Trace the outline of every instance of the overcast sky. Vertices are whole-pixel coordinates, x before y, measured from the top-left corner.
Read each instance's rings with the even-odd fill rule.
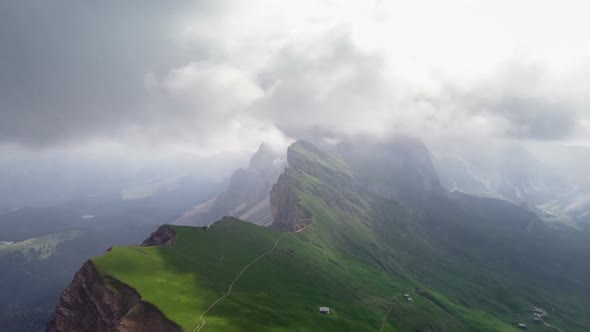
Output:
[[[111,146],[186,151],[203,155],[253,150],[264,140],[280,145],[315,132],[339,135],[373,135],[381,137],[402,132],[431,137],[504,138],[525,141],[576,144],[590,143],[590,45],[587,34],[590,29],[588,1],[502,1],[422,1],[333,1],[311,0],[286,1],[266,0],[232,1],[219,0],[175,1],[87,1],[0,0],[0,144],[27,150],[76,149]]]

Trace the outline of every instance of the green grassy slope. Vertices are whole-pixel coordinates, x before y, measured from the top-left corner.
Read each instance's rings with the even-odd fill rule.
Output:
[[[287,170],[284,180],[296,192],[300,205],[313,216],[313,224],[301,232],[290,234],[229,218],[209,228],[173,227],[177,234],[175,245],[162,247],[123,246],[92,260],[103,276],[112,276],[135,288],[145,300],[155,305],[187,331],[193,331],[200,323],[199,315],[226,292],[230,284],[245,266],[272,248],[279,238],[276,249],[253,264],[234,285],[232,293],[207,313],[205,331],[379,331],[383,325],[383,331],[515,331],[514,322],[527,322],[530,331],[554,331],[535,322],[527,312],[531,304],[541,305],[548,309],[560,304],[545,320],[568,331],[584,331],[586,310],[567,305],[568,301],[583,304],[587,297],[584,293],[577,299],[568,292],[559,295],[550,282],[530,280],[530,270],[513,272],[502,257],[508,253],[520,249],[502,242],[494,227],[474,212],[465,211],[444,198],[436,199],[418,215],[394,202],[355,188],[350,182],[350,169],[340,160],[299,143],[289,149],[297,155],[289,162],[298,166]],[[330,306],[332,315],[321,315],[318,306]],[[409,290],[415,302],[410,303],[401,296]],[[511,250],[495,250],[502,244]]]
[[[388,300],[395,295],[413,289],[414,285],[400,276],[388,274],[343,253],[328,249],[319,240],[322,234],[314,229],[315,225],[305,231],[283,237],[273,253],[257,262],[236,284],[232,294],[211,311],[207,318],[206,331],[275,331],[371,331],[380,329],[382,318],[391,305]],[[235,220],[208,229],[173,226],[178,235],[176,245],[168,247],[138,247],[134,246],[116,247],[110,252],[93,260],[99,271],[133,286],[142,296],[144,300],[157,305],[165,315],[190,331],[198,325],[200,313],[225,292],[228,286],[241,269],[256,257],[272,247],[281,232]],[[411,304],[401,300],[390,315],[385,331],[425,330],[431,326],[445,326],[455,331],[469,330],[452,315],[444,311],[427,299],[414,294],[415,302]],[[485,320],[501,327],[501,323],[480,312],[463,309],[469,315],[485,317]],[[318,306],[330,306],[334,312],[329,316],[322,315],[316,310]],[[318,224],[335,221],[327,215],[317,217]]]

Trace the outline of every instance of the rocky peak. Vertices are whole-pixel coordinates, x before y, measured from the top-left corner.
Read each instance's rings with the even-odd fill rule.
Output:
[[[227,190],[217,198],[211,210],[214,214],[211,222],[220,218],[225,215],[240,216],[244,210],[247,210],[268,196],[273,184],[277,179],[284,168],[285,162],[281,157],[263,144],[255,154],[251,158],[248,168],[245,169],[241,168],[237,170],[232,174]]]
[[[341,144],[338,148],[338,152],[347,162],[353,170],[358,182],[365,190],[389,199],[416,201],[432,195],[439,195],[444,192],[432,162],[428,149],[419,139],[403,136],[399,136],[384,142],[367,139]]]
[[[205,203],[197,205],[176,221],[175,224],[180,224],[198,226],[207,226],[224,216],[229,215],[237,217],[241,219],[259,224],[267,225],[271,217],[269,194],[273,185],[283,170],[286,163],[284,157],[274,151],[263,143],[259,149],[251,158],[247,168],[239,168],[231,176],[227,189],[217,197]]]
[[[167,225],[162,225],[155,231],[151,233],[150,237],[143,241],[141,245],[146,247],[151,246],[164,246],[173,245],[176,235],[175,231]]]
[[[282,166],[279,164],[284,164],[283,157],[278,154],[274,151],[266,144],[262,143],[256,153],[252,156],[249,162],[248,169],[253,170],[263,171],[276,168],[276,166]]]
[[[340,188],[351,189],[354,187],[354,183],[351,170],[348,167],[345,162],[338,158],[322,151],[314,145],[305,141],[297,141],[288,148],[287,155],[287,160],[290,167],[294,169],[302,171],[319,179],[330,185]]]
[[[312,223],[312,217],[311,213],[303,208],[300,204],[299,198],[295,191],[296,186],[292,182],[291,172],[296,172],[292,169],[287,169],[279,178],[276,184],[273,185],[270,196],[271,210],[273,218],[273,222],[272,227],[285,231],[297,231]]]
[[[351,207],[350,202],[356,198],[351,194],[355,187],[351,171],[343,161],[336,157],[322,151],[312,144],[304,141],[298,141],[290,146],[287,153],[288,166],[273,187],[270,195],[271,207],[273,218],[273,227],[287,231],[296,231],[313,222],[313,216],[300,203],[297,191],[307,191],[312,190],[315,196],[323,200],[326,205],[349,211]],[[313,183],[311,189],[306,179]],[[355,200],[354,204],[363,204]]]

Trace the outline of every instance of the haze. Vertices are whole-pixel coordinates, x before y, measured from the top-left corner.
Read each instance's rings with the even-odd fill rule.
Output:
[[[205,249],[185,248],[189,254],[177,257],[156,270],[172,285],[178,276],[231,280],[226,270],[216,274],[225,262],[214,255],[219,248],[228,249],[228,263],[256,254],[277,231],[302,239],[294,249],[301,262],[317,259],[315,239],[329,262],[317,264],[331,272],[334,264],[351,270],[333,270],[335,283],[363,295],[390,283],[454,297],[449,303],[468,314],[442,318],[418,305],[404,325],[415,330],[426,321],[410,322],[410,318],[423,316],[439,326],[473,327],[501,323],[516,330],[515,312],[525,313],[533,297],[559,310],[544,319],[566,329],[584,331],[587,321],[588,230],[590,226],[590,6],[587,1],[275,0],[142,1],[0,0],[0,331],[60,330],[59,295],[82,265],[92,261],[134,286],[133,273],[109,268],[130,265],[106,248],[141,243],[156,243],[183,229],[180,225],[207,227],[228,215],[257,225],[225,218],[227,233],[218,237],[242,245],[232,261],[233,247],[202,234],[199,227],[178,236],[196,236]],[[333,307],[346,327],[363,326],[379,321],[387,328],[380,306],[408,290],[371,294],[377,300],[358,326],[343,313],[365,307]],[[178,313],[174,324],[193,331],[206,324],[203,316],[188,309],[189,300],[153,304],[166,313]],[[281,270],[286,279],[274,279],[278,288],[292,285],[290,271],[308,271],[307,265]],[[178,257],[197,257],[215,263],[205,270]],[[182,273],[166,275],[171,261],[183,262]],[[348,285],[350,271],[374,271]],[[291,301],[294,316],[308,298]],[[326,295],[322,289],[307,289],[310,298]],[[143,263],[144,258],[131,249],[129,257]],[[501,293],[486,286],[507,283]],[[293,325],[276,314],[278,326]]]
[[[135,159],[145,165],[174,160],[178,164],[203,157],[223,158],[232,155],[242,162],[264,141],[282,149],[295,138],[369,135],[381,138],[404,133],[434,142],[449,139],[462,141],[507,140],[511,142],[587,146],[590,140],[589,85],[588,81],[590,48],[584,33],[590,30],[584,1],[496,1],[492,2],[440,1],[299,1],[287,5],[269,1],[233,2],[229,1],[145,2],[140,6],[112,1],[84,4],[68,1],[4,1],[0,6],[0,140],[3,165],[11,162],[37,173],[48,164],[47,157],[64,162],[63,154],[75,155],[75,159],[114,160],[123,167]],[[3,166],[1,179],[24,176]],[[222,176],[238,165],[236,160]]]

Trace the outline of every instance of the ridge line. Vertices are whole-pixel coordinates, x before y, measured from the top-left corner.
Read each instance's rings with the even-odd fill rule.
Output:
[[[273,252],[276,248],[279,242],[282,238],[295,233],[301,232],[309,226],[307,226],[299,230],[290,232],[283,234],[277,238],[272,248],[266,252],[260,255],[244,267],[232,282],[229,287],[227,292],[222,296],[212,303],[199,317],[200,321],[196,328],[192,332],[199,332],[205,325],[207,321],[203,317],[221,301],[230,295],[234,285],[239,279],[247,269],[257,262],[257,261]]]

